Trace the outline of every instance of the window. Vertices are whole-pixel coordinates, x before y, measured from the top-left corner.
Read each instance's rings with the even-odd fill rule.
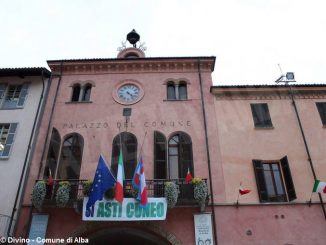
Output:
[[[296,195],[289,166],[287,156],[278,161],[271,161],[253,160],[254,169],[255,173],[257,186],[260,202],[284,202],[291,201],[296,199]]]
[[[90,101],[90,100],[92,85],[88,83],[87,85],[81,86],[80,84],[76,84],[73,86],[72,93],[71,101],[74,102],[85,102]]]
[[[59,179],[79,179],[83,147],[83,137],[76,133],[74,133],[66,137],[66,138],[63,142],[61,149],[61,155],[56,178]]]
[[[10,153],[11,148],[13,143],[15,134],[17,127],[18,124],[16,123],[11,123],[9,124],[0,124],[0,145],[1,143],[0,152],[0,159],[3,158],[8,158]]]
[[[25,84],[13,85],[0,84],[0,105],[2,109],[9,109],[22,108],[26,99],[28,92],[28,83],[23,83]]]
[[[321,118],[322,123],[325,127],[326,125],[326,102],[317,102],[316,105]]]
[[[82,99],[82,101],[90,101],[90,97],[92,85],[90,84],[86,84],[84,88]]]
[[[125,178],[128,179],[132,179],[134,174],[135,169],[137,164],[137,139],[133,134],[126,132],[122,132],[114,138],[112,148],[112,166],[111,164],[112,171],[115,176],[117,176],[118,163],[118,159],[120,151],[121,148],[122,150]],[[122,149],[120,143],[120,141],[122,144]]]
[[[179,94],[179,99],[182,100],[186,100],[187,98],[187,88],[186,83],[180,83],[179,88],[179,92],[178,90]]]
[[[154,134],[154,178],[157,179],[166,179],[167,166],[166,165],[166,139],[164,135],[162,133],[155,131]]]
[[[257,104],[251,104],[251,108],[254,122],[255,127],[260,128],[264,128],[273,127],[269,112],[267,103],[261,103]]]
[[[193,166],[192,145],[191,138],[186,134],[182,132],[179,132],[170,137],[168,144],[168,158],[169,178],[174,179],[185,178],[189,167],[189,169],[193,176]]]
[[[187,86],[186,82],[183,82],[183,81],[178,84],[173,82],[168,82],[167,85],[167,100],[187,100]]]
[[[80,93],[81,88],[79,84],[77,84],[73,86],[73,89],[71,101],[73,102],[77,102],[79,101]]]
[[[50,143],[47,158],[46,167],[44,171],[44,176],[48,177],[49,175],[54,176],[56,172],[57,164],[59,156],[59,153],[61,142],[60,136],[58,131],[56,130],[58,129],[53,128]]]

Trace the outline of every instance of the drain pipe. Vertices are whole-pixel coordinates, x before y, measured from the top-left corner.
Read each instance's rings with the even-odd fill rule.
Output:
[[[21,191],[21,188],[24,189],[22,185],[24,179],[26,167],[28,168],[30,167],[26,165],[29,165],[28,160],[29,159],[32,146],[32,143],[35,130],[40,111],[41,106],[44,95],[45,88],[44,75],[44,70],[41,71],[42,85],[42,90],[37,109],[30,136],[28,146],[23,165],[23,169],[22,169],[17,190],[13,207],[7,231],[7,237],[10,237],[11,229],[14,217],[17,210],[17,208],[16,208],[20,194],[20,193],[24,194]],[[19,202],[19,206],[18,210],[20,210],[20,204]],[[22,196],[19,198],[22,199]]]
[[[42,166],[42,161],[44,157],[45,153],[46,143],[48,141],[49,133],[50,128],[53,115],[55,107],[59,89],[61,84],[63,69],[63,61],[61,61],[60,68],[60,74],[55,76],[59,76],[59,79],[55,94],[55,97],[52,106],[51,113],[49,118],[49,122],[46,135],[45,142],[43,149],[39,168],[38,175],[37,179],[40,179],[41,172]],[[28,223],[27,227],[29,227],[30,228],[32,219],[33,205],[31,205],[28,219]],[[29,236],[28,235],[28,231],[29,229],[27,229],[26,232],[25,237]]]
[[[60,68],[60,74],[55,76],[59,76],[59,79],[55,94],[54,100],[52,105],[51,114],[50,114],[48,126],[46,134],[45,142],[42,153],[41,159],[40,159],[38,175],[37,179],[40,179],[41,175],[41,171],[43,167],[42,164],[42,160],[43,160],[45,155],[46,145],[48,140],[50,128],[52,124],[52,119],[54,112],[55,107],[57,99],[58,93],[61,83],[63,71],[63,61],[61,61]]]
[[[287,83],[285,83],[289,88],[292,104],[294,108],[296,116],[300,129],[302,137],[304,142],[305,148],[310,166],[314,179],[315,180],[317,179],[313,164],[308,146],[305,135],[303,129],[301,121],[297,108],[293,93],[292,86]],[[326,212],[321,194],[319,193],[318,192],[319,198],[324,215],[324,216],[326,220]]]
[[[201,62],[199,58],[198,61],[198,73],[200,85],[200,91],[201,97],[202,109],[204,124],[205,137],[206,149],[207,158],[208,166],[210,189],[212,194],[211,195],[211,203],[213,223],[213,229],[214,239],[216,243],[217,244],[218,244],[215,218],[214,195],[213,187],[212,182],[211,166],[210,159],[210,155],[208,137],[207,128],[206,113],[204,100],[203,93],[202,77],[201,72],[201,67],[200,69]]]

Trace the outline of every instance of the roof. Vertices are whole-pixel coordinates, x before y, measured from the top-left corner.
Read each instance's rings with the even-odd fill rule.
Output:
[[[42,74],[46,77],[50,77],[51,73],[49,70],[43,67],[25,67],[21,68],[0,68],[0,77],[7,76],[21,76],[19,77],[28,76],[41,76]]]

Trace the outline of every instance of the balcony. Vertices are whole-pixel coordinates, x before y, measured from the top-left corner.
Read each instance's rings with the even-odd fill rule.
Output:
[[[164,189],[166,182],[175,182],[179,187],[179,194],[178,199],[177,206],[198,206],[197,202],[194,198],[194,189],[192,184],[186,183],[184,179],[167,180],[165,179],[157,179],[155,180],[146,180],[147,191],[148,197],[165,197]],[[69,181],[71,186],[70,197],[67,207],[73,207],[77,200],[81,200],[84,198],[83,191],[83,183],[88,180],[54,180],[53,185],[47,185],[47,191],[44,203],[42,204],[46,207],[55,207],[56,205],[55,194],[59,186],[59,182],[64,181]],[[124,181],[124,197],[134,197],[134,191],[132,185],[132,180],[129,179]],[[202,180],[207,184],[207,178]]]

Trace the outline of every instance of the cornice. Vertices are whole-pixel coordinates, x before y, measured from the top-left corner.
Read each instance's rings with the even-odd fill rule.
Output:
[[[149,59],[140,59],[134,60],[130,59],[118,60],[90,61],[85,60],[81,61],[62,61],[63,75],[73,74],[90,74],[113,73],[150,73],[179,72],[181,73],[186,72],[197,72],[198,68],[198,59],[193,59],[175,60],[171,58],[171,60]],[[201,62],[200,67],[202,72],[212,72],[214,68],[214,59],[201,59],[200,62]],[[61,69],[61,62],[58,61],[48,62],[48,63],[53,73],[60,73]]]
[[[215,91],[212,93],[215,97],[216,100],[286,100],[291,99],[290,89],[285,88],[287,89],[269,90],[265,89],[260,91],[258,90],[246,90],[246,89],[235,91]],[[298,89],[292,89],[293,97],[296,99],[326,99],[326,88],[302,88]]]

